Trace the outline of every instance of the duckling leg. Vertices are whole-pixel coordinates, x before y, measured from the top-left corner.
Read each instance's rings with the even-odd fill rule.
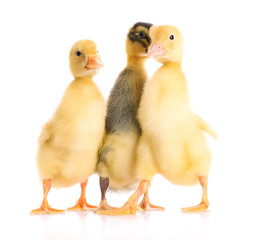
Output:
[[[138,209],[140,211],[142,210],[138,203],[137,203],[140,197],[149,189],[150,185],[150,181],[146,180],[142,180],[138,188],[135,193],[132,194],[132,195],[124,205],[120,208],[110,210],[102,211],[98,212],[98,214],[107,215],[135,215]]]
[[[42,203],[40,207],[40,208],[32,210],[31,213],[32,214],[49,214],[62,213],[66,212],[63,210],[59,210],[51,208],[48,203],[47,198],[49,192],[52,186],[52,179],[43,179],[43,184],[44,198]]]
[[[79,199],[76,204],[72,207],[67,209],[69,211],[85,211],[96,208],[96,206],[90,205],[87,203],[85,196],[85,191],[87,184],[88,180],[86,180],[80,184],[81,186],[81,195]]]
[[[149,197],[148,190],[147,190],[144,195],[144,197],[140,204],[139,205],[144,211],[157,210],[164,210],[164,208],[159,206],[154,205],[149,201]]]
[[[209,203],[207,195],[207,191],[208,177],[206,176],[199,176],[199,181],[203,189],[202,199],[200,204],[192,207],[186,208],[181,208],[182,212],[189,212],[200,211],[207,210],[209,206]]]
[[[115,209],[115,207],[111,207],[107,202],[106,197],[106,192],[108,188],[109,184],[109,178],[104,178],[100,177],[99,182],[100,182],[101,196],[101,201],[99,205],[99,207],[94,210],[96,212],[104,210]]]

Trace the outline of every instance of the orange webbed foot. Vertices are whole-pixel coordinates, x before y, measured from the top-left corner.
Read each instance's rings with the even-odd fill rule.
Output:
[[[125,203],[121,208],[117,208],[109,210],[98,211],[97,214],[106,215],[111,215],[115,216],[120,215],[136,215],[137,211],[142,211],[142,210],[138,204],[132,203],[129,201]]]
[[[89,211],[94,209],[98,207],[97,206],[91,205],[87,203],[85,196],[85,192],[88,181],[87,179],[83,182],[81,182],[81,195],[79,199],[76,204],[72,207],[67,209],[69,211]]]
[[[98,207],[97,206],[91,205],[87,203],[86,199],[79,199],[76,204],[77,205],[72,206],[74,207],[67,208],[68,211],[89,211],[94,209]]]
[[[51,208],[48,203],[47,198],[47,196],[52,186],[52,179],[43,179],[43,184],[44,198],[42,203],[40,207],[40,208],[32,210],[30,213],[31,214],[58,214],[65,213],[65,210],[60,210]]]
[[[181,211],[184,212],[193,212],[204,211],[208,209],[209,207],[209,203],[207,195],[207,191],[208,177],[206,176],[199,176],[199,181],[203,189],[202,198],[201,203],[195,206],[186,208],[182,208]]]
[[[150,181],[146,180],[142,180],[137,190],[132,195],[126,203],[120,208],[103,211],[99,211],[98,214],[105,215],[135,215],[137,211],[143,211],[142,209],[137,203],[139,199],[148,189],[150,185]]]
[[[154,210],[163,211],[164,209],[165,208],[155,205],[152,204],[149,199],[148,190],[147,190],[144,195],[144,197],[139,205],[142,209],[142,210],[146,211],[150,211]]]
[[[150,202],[146,203],[142,201],[139,205],[140,206],[142,210],[146,211],[150,211],[154,210],[159,211],[164,211],[165,209],[165,208],[160,206],[154,205],[151,203]]]
[[[102,200],[101,201],[98,208],[94,209],[95,212],[98,212],[107,210],[118,209],[115,207],[113,207],[108,204],[106,199]]]
[[[32,210],[32,211],[29,213],[33,215],[34,214],[60,214],[65,213],[65,210],[61,210],[55,209],[50,207],[48,203],[43,203],[40,208]]]
[[[201,202],[201,203],[195,206],[186,208],[182,208],[181,211],[184,212],[196,212],[208,210],[209,206],[209,203],[207,202]]]

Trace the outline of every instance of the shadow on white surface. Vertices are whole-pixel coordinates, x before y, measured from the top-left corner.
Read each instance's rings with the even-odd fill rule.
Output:
[[[29,233],[30,239],[39,239],[43,240],[54,239],[65,239],[69,240],[78,239],[82,240],[95,239],[99,239],[103,240],[110,239],[122,240],[137,239],[143,240],[144,239],[177,239],[209,239],[209,234],[208,227],[210,215],[210,212],[191,214],[185,214],[173,212],[152,212],[140,213],[136,216],[100,216],[90,212],[82,213],[84,212],[72,212],[61,215],[45,215],[30,216],[25,219],[29,221]]]
[[[17,212],[13,218],[6,219],[3,229],[0,234],[1,239],[12,239],[67,240],[86,240],[93,239],[106,240],[110,239],[115,240],[161,240],[166,239],[170,240],[189,239],[249,239],[253,238],[258,239],[275,239],[276,233],[274,223],[275,216],[273,211],[270,211],[270,207],[262,209],[255,209],[250,205],[243,205],[243,201],[241,208],[229,206],[227,206],[222,202],[206,212],[190,213],[183,213],[178,210],[174,211],[169,210],[163,211],[137,213],[137,216],[104,216],[98,215],[93,212],[66,212],[65,214],[51,215],[29,215],[28,212]]]

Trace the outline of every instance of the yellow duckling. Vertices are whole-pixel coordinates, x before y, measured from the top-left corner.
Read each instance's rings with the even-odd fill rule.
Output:
[[[142,135],[139,141],[137,151],[137,160],[139,175],[142,180],[136,192],[131,196],[126,204],[122,208],[102,212],[102,214],[120,215],[123,214],[135,214],[137,209],[137,202],[140,196],[147,191],[154,175],[158,173],[162,175],[174,184],[183,185],[192,185],[200,183],[203,188],[202,200],[200,204],[194,207],[188,208],[183,208],[182,211],[194,211],[207,209],[209,205],[207,194],[208,175],[211,163],[211,155],[204,134],[203,130],[215,138],[217,138],[216,133],[198,116],[192,111],[189,105],[189,99],[186,79],[181,66],[183,54],[183,41],[181,33],[176,27],[168,25],[154,26],[150,29],[150,35],[152,42],[148,55],[153,56],[155,60],[163,64],[156,72],[150,81],[146,82],[138,113],[138,117],[142,130]]]
[[[149,29],[153,24],[138,22],[131,27],[127,35],[126,42],[127,65],[119,75],[110,94],[107,106],[107,113],[105,126],[106,132],[103,144],[99,151],[99,158],[97,166],[97,171],[100,177],[100,185],[102,196],[99,208],[97,210],[103,210],[112,208],[107,203],[105,195],[108,187],[114,190],[126,190],[137,187],[139,180],[136,169],[136,158],[135,154],[138,140],[141,133],[141,129],[137,117],[137,110],[139,106],[144,84],[147,78],[147,76],[144,64],[148,57],[146,56],[151,40],[149,36]],[[149,202],[148,193],[145,194],[142,208],[156,207]]]
[[[104,133],[104,123],[105,119],[104,100],[100,92],[92,79],[99,71],[102,66],[101,59],[97,52],[96,44],[90,40],[80,40],[74,44],[70,52],[69,58],[71,71],[75,79],[71,83],[66,90],[62,99],[54,115],[51,119],[43,128],[39,140],[39,146],[37,156],[37,165],[40,178],[43,182],[44,198],[40,208],[31,211],[31,214],[44,214],[65,212],[62,210],[57,210],[50,207],[47,200],[47,196],[49,191],[52,186],[58,188],[71,186],[77,183],[81,183],[81,196],[76,205],[68,210],[82,210],[88,208],[95,208],[86,202],[85,193],[88,177],[94,173],[97,160],[97,152],[102,140]]]

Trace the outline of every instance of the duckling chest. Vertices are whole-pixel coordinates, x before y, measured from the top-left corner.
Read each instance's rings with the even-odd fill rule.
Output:
[[[97,132],[99,130],[103,131],[102,130],[104,126],[104,100],[101,94],[97,88],[95,88],[91,87],[82,91],[82,97],[78,98],[74,104],[75,104],[75,108],[77,113],[75,117],[76,119],[76,128],[79,130],[83,130],[84,132],[93,133]]]
[[[158,71],[148,83],[145,86],[144,92],[142,98],[141,104],[139,109],[138,118],[142,125],[148,124],[157,127],[161,126],[163,128],[171,123],[176,125],[178,122],[183,121],[188,111],[186,111],[188,104],[188,95],[186,82],[185,77],[182,73],[177,73],[170,71]]]
[[[66,97],[67,101],[65,108],[66,113],[63,120],[69,133],[71,133],[72,139],[75,139],[77,141],[85,141],[90,140],[93,138],[99,138],[103,135],[104,129],[104,100],[100,92],[97,87],[93,85],[87,86],[79,86],[75,88],[70,89]]]

